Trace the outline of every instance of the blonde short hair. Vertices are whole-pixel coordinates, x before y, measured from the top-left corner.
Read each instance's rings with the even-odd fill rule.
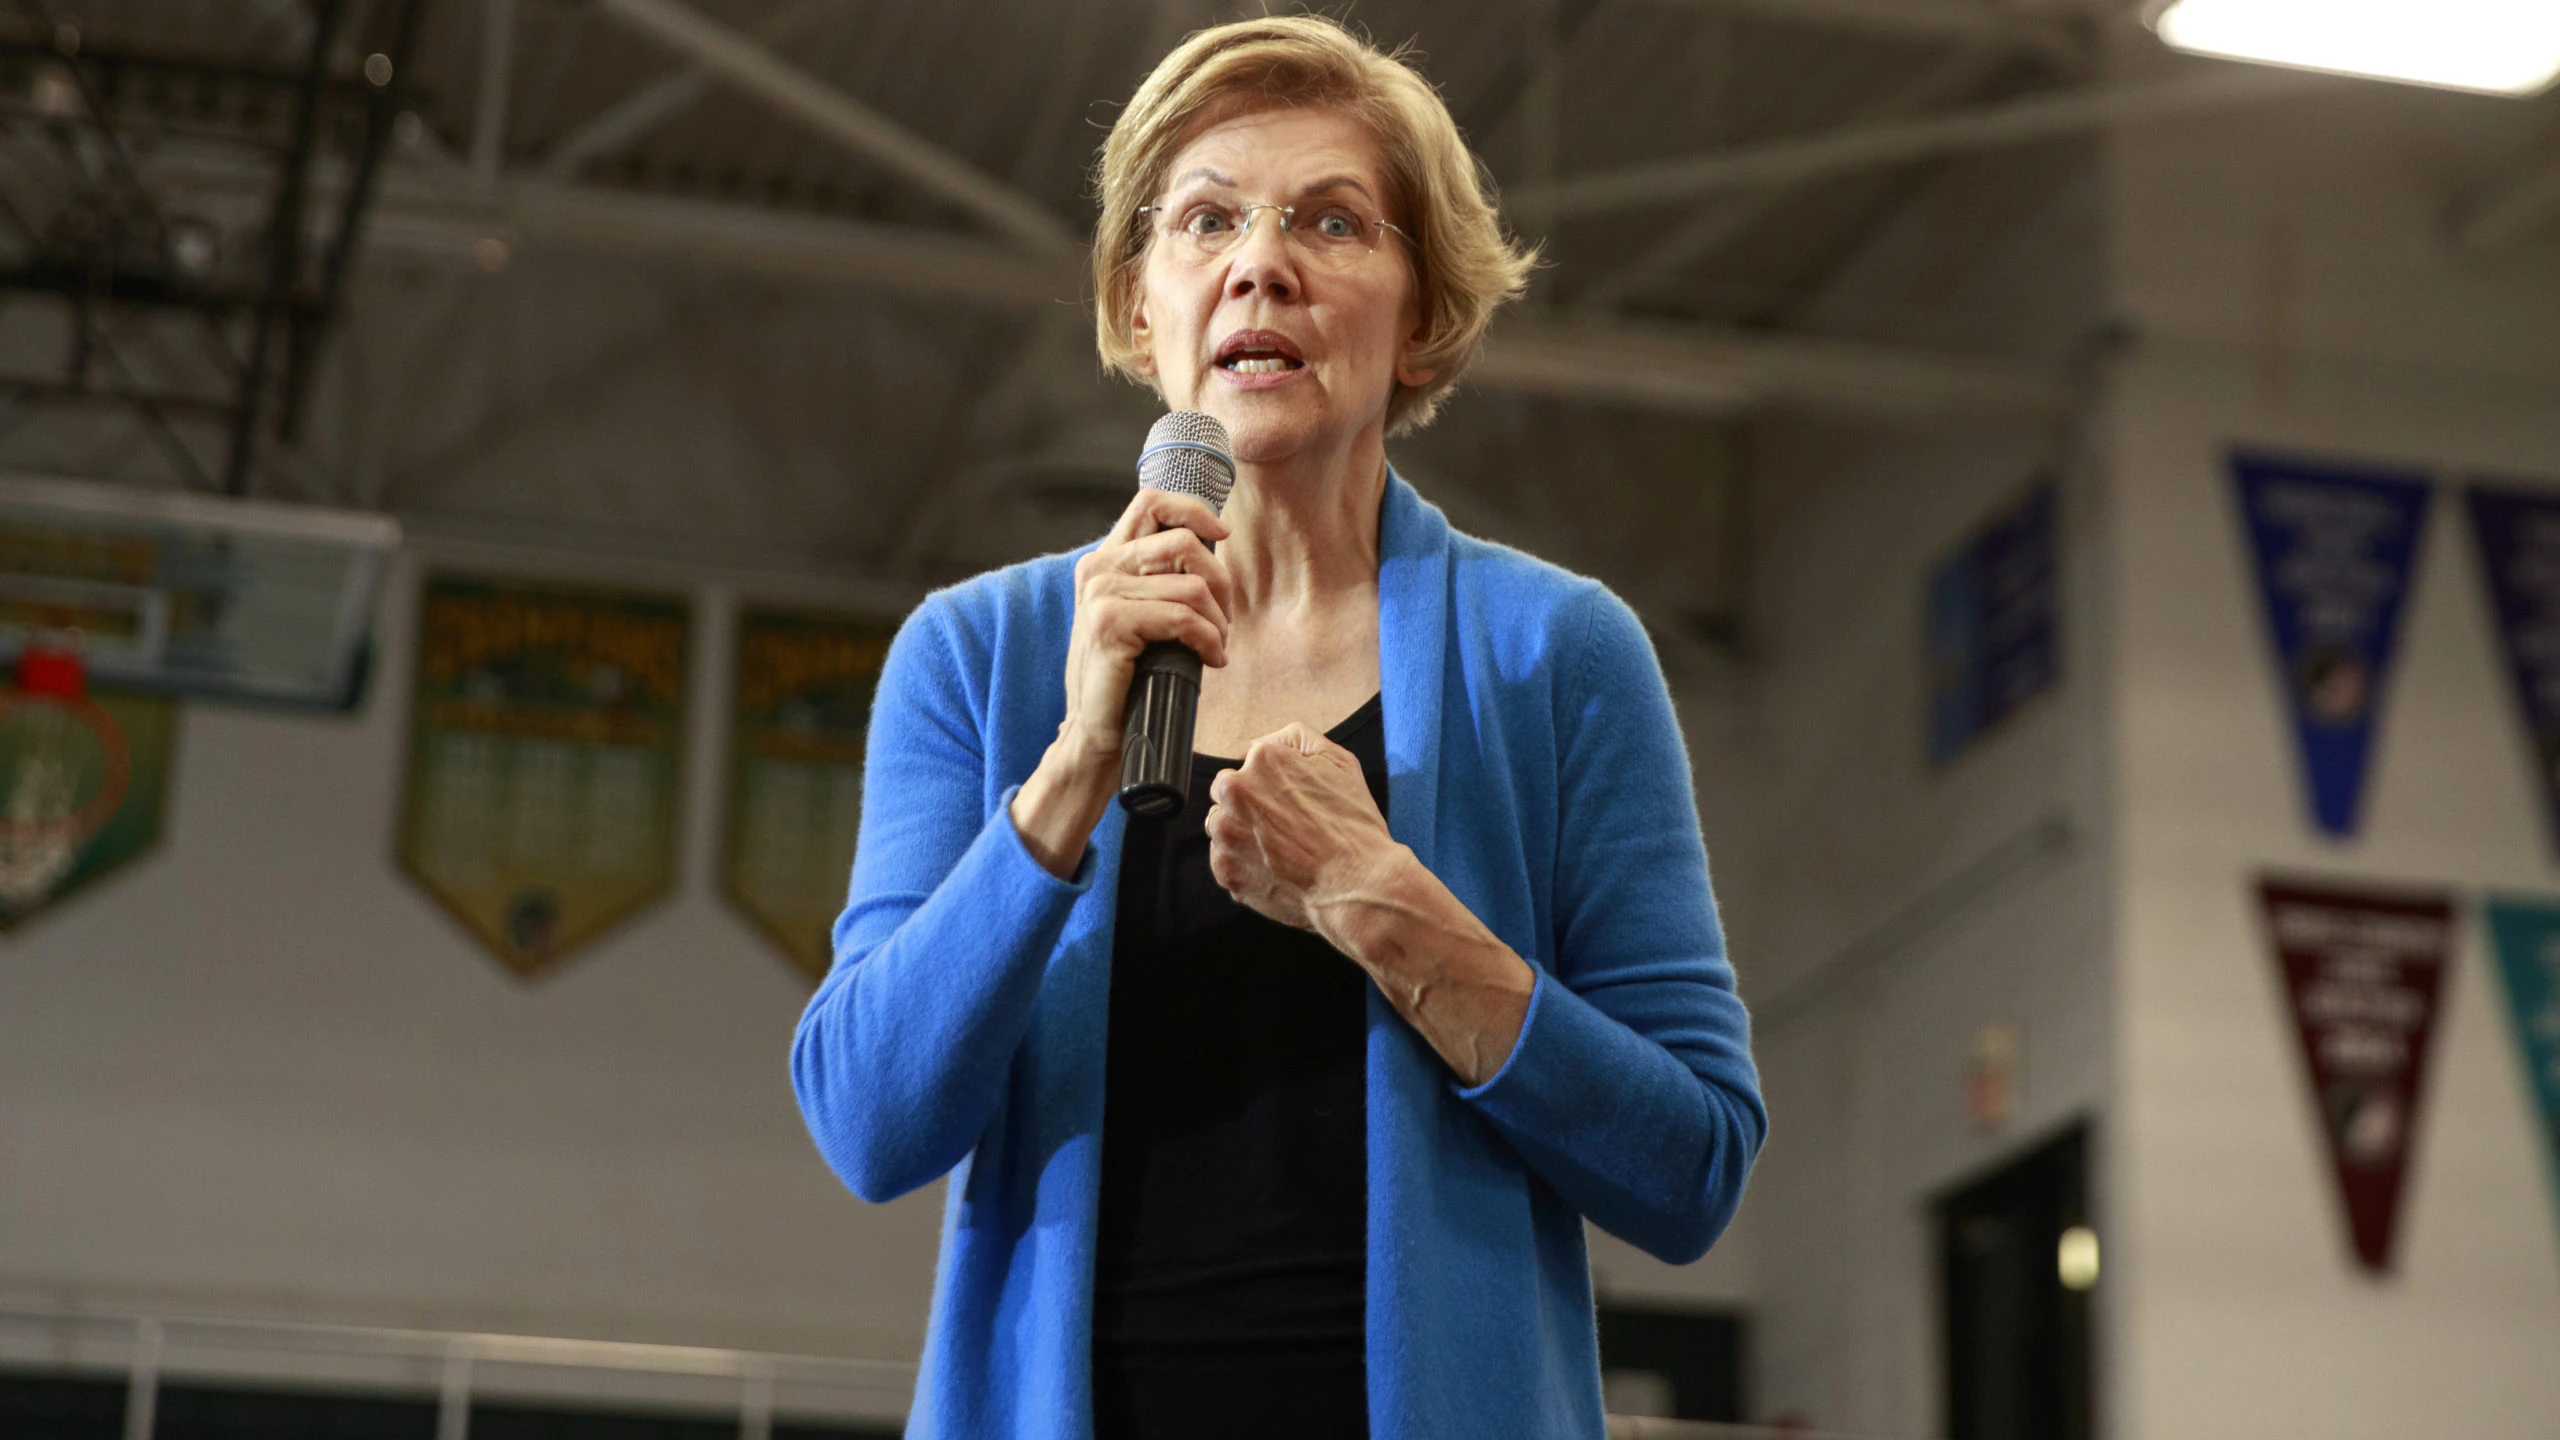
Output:
[[[1407,52],[1383,53],[1329,18],[1291,14],[1244,20],[1199,31],[1168,54],[1146,78],[1109,132],[1098,161],[1096,186],[1102,211],[1092,250],[1098,352],[1107,367],[1144,384],[1131,327],[1152,229],[1137,212],[1154,201],[1180,151],[1207,128],[1245,114],[1288,108],[1339,109],[1365,124],[1381,148],[1396,221],[1411,237],[1423,334],[1408,363],[1435,376],[1422,386],[1397,385],[1386,414],[1390,435],[1424,426],[1476,356],[1496,308],[1522,293],[1535,255],[1503,233],[1490,176],[1467,147],[1447,107],[1407,60]]]

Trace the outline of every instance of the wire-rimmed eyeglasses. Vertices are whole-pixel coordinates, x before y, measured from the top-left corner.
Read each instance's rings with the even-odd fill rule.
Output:
[[[1393,232],[1412,245],[1412,236],[1402,228],[1341,201],[1329,200],[1300,205],[1203,199],[1172,205],[1142,206],[1136,213],[1151,218],[1181,258],[1197,262],[1218,257],[1237,248],[1249,233],[1261,211],[1275,212],[1283,233],[1310,263],[1337,270],[1357,265],[1377,250],[1385,232]]]

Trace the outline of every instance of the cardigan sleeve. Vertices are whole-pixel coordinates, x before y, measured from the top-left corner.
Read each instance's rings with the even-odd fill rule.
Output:
[[[1594,586],[1577,681],[1561,688],[1558,701],[1559,813],[1552,958],[1541,968],[1521,1034],[1501,1070],[1480,1086],[1460,1090],[1557,1192],[1602,1228],[1669,1262],[1684,1263],[1703,1255],[1731,1219],[1767,1127],[1748,1031],[1715,910],[1685,750],[1663,677],[1641,626],[1621,601]]]
[[[1011,789],[986,813],[982,734],[949,617],[930,599],[902,627],[882,668],[867,740],[862,821],[848,904],[834,927],[834,965],[804,1011],[792,1044],[792,1079],[805,1121],[824,1159],[857,1195],[876,1203],[938,1179],[964,1158],[993,1119],[1011,1062],[1027,1032],[1046,963],[1076,899],[1092,884],[1093,848],[1068,881],[1053,876],[1027,852],[1010,818]]]

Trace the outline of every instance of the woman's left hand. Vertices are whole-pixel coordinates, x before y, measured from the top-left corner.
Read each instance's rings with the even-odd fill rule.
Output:
[[[1241,768],[1221,770],[1212,781],[1206,826],[1213,878],[1242,904],[1283,924],[1324,934],[1323,913],[1338,901],[1378,889],[1404,852],[1390,834],[1352,753],[1305,725],[1294,723],[1251,743]]]
[[[1422,1034],[1464,1084],[1480,1085],[1496,1074],[1519,1040],[1536,982],[1535,972],[1392,837],[1350,752],[1300,723],[1253,742],[1240,769],[1223,770],[1212,781],[1207,821],[1212,875],[1237,901],[1283,924],[1315,932],[1367,972],[1399,1014]]]

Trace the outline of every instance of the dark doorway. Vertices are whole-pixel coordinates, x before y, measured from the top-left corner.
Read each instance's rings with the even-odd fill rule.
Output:
[[[2091,1292],[2098,1275],[2098,1247],[2087,1216],[2086,1127],[2077,1127],[1937,1202],[1947,1434],[1954,1440],[2088,1440],[2092,1433]]]
[[[1624,1413],[1727,1423],[1740,1421],[1744,1320],[1735,1314],[1602,1304],[1596,1313],[1605,1392],[1613,1408]]]

